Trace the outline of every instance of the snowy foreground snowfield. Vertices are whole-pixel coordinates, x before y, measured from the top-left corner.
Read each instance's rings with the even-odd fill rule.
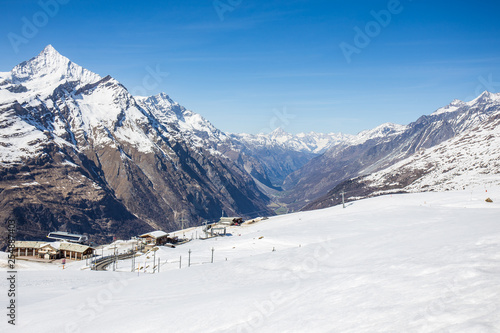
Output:
[[[120,261],[116,272],[88,271],[85,262],[70,263],[64,271],[59,264],[41,264],[18,261],[18,312],[15,330],[8,324],[4,314],[0,326],[1,332],[235,332],[500,332],[500,188],[481,188],[470,191],[391,195],[353,202],[344,209],[340,206],[322,210],[279,216],[247,226],[229,228],[232,236],[206,240],[195,240],[174,249],[161,247],[155,257],[161,264],[160,273],[152,274],[153,257],[150,253],[136,260],[142,267],[146,261],[146,273],[131,273],[131,261]],[[131,246],[131,242],[117,242],[118,252]],[[187,267],[188,249],[191,249],[191,267]],[[1,290],[7,290],[6,279],[1,278]],[[189,236],[200,231],[191,229],[184,232]],[[212,246],[214,250],[214,263],[210,264]],[[5,252],[0,263],[5,271]],[[179,255],[182,255],[182,268],[179,270]],[[487,197],[493,199],[493,203],[484,202]]]

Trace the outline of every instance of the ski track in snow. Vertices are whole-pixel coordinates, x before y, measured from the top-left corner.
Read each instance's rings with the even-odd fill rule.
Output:
[[[130,273],[131,260],[118,262],[118,272],[96,272],[85,269],[85,262],[70,263],[64,271],[60,266],[18,261],[18,324],[15,328],[7,327],[5,318],[0,325],[2,332],[26,331],[47,332],[148,332],[155,331],[182,332],[499,332],[500,325],[500,188],[489,188],[487,192],[481,187],[474,190],[385,196],[353,202],[344,209],[340,206],[322,210],[279,216],[247,226],[228,228],[232,236],[205,240],[195,240],[175,248],[160,247],[156,255],[162,265],[160,274],[151,274],[153,256],[150,252],[135,260],[142,266],[148,266],[147,273]],[[116,248],[121,252],[131,247],[131,241],[120,241],[97,252],[108,254]],[[198,227],[177,232],[189,236],[202,232]],[[191,267],[187,267],[188,249],[192,249]],[[6,254],[2,253],[0,264],[5,270]],[[209,265],[212,246],[216,262]],[[1,279],[1,289],[6,290],[6,279]],[[491,197],[494,203],[485,203],[485,197]],[[179,269],[180,254],[183,268]]]

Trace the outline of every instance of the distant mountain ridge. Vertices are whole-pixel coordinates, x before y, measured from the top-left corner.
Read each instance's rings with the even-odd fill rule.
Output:
[[[286,132],[281,128],[279,127],[268,134],[259,134],[255,135],[249,134],[230,134],[230,136],[249,145],[253,145],[255,147],[279,147],[300,152],[307,152],[315,154],[321,154],[333,146],[346,141],[354,137],[353,135],[338,133],[331,133],[327,134],[311,132],[309,133],[301,133],[294,135]]]
[[[295,135],[285,132],[282,128],[278,128],[269,134],[259,134],[255,135],[247,134],[230,134],[231,138],[241,152],[258,160],[269,180],[273,188],[280,188],[283,182],[289,174],[301,168],[314,157],[318,156],[328,149],[345,141],[351,139],[351,135],[332,133],[328,134],[314,133],[300,133]]]

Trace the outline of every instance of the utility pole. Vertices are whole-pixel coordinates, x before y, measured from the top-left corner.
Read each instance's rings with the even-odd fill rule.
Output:
[[[341,193],[342,197],[342,200],[343,208],[345,208],[345,203],[344,198],[345,192],[343,189]]]

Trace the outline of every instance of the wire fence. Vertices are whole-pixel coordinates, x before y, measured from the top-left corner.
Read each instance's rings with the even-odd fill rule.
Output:
[[[139,273],[147,273],[152,274],[159,273],[162,271],[187,268],[193,266],[197,266],[214,263],[215,259],[214,255],[216,250],[213,247],[211,250],[203,253],[198,253],[196,254],[190,249],[184,254],[174,257],[166,259],[162,259],[152,254],[147,255],[143,258],[137,258],[135,262],[132,263],[133,267],[132,271]]]

